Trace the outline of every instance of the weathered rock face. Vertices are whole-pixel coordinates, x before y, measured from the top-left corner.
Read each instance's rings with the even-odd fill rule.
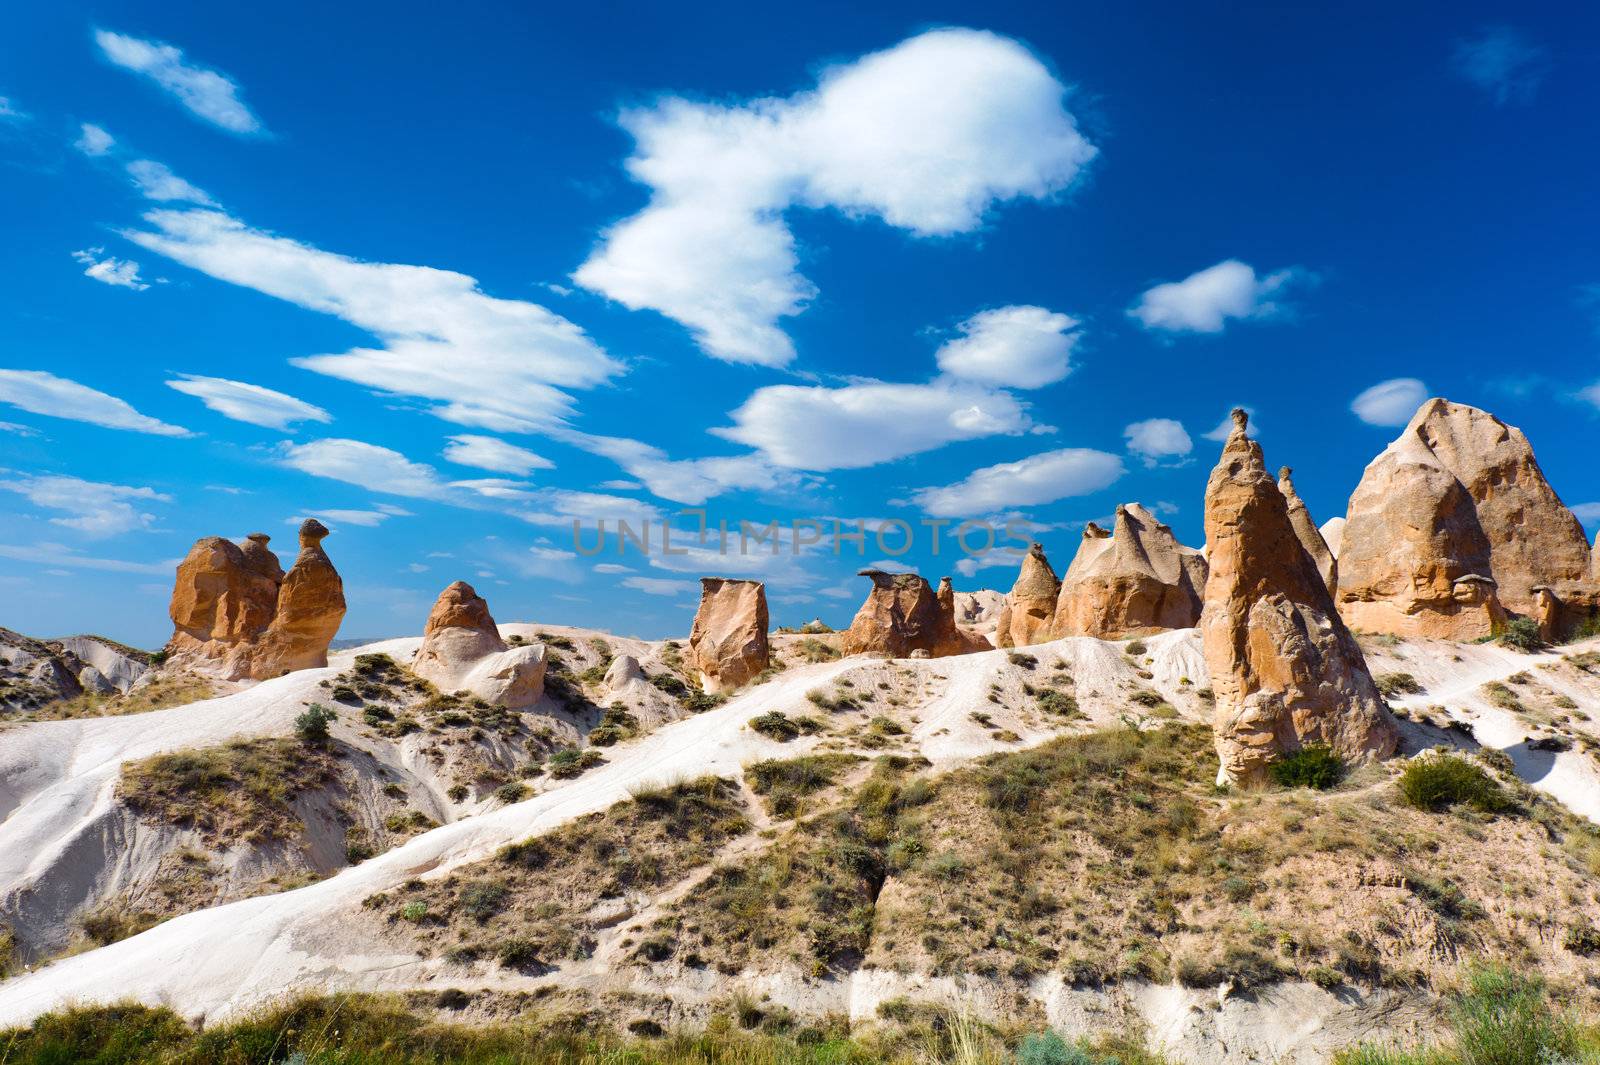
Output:
[[[327,664],[327,652],[346,611],[341,579],[321,545],[329,530],[316,519],[306,519],[299,529],[300,552],[279,588],[276,611],[252,658],[250,676],[256,679],[266,679],[302,669],[323,667]]]
[[[263,533],[251,533],[242,547],[220,537],[201,538],[179,565],[169,612],[176,630],[166,649],[174,663],[219,672],[228,679],[266,679],[299,669],[325,666],[327,651],[345,611],[341,580],[319,543],[329,532],[321,523],[309,518],[300,528],[300,556],[286,575]]]
[[[1405,636],[1428,636],[1465,640],[1491,635],[1506,611],[1532,617],[1540,610],[1533,589],[1543,586],[1556,601],[1557,628],[1588,614],[1600,597],[1600,589],[1588,575],[1591,561],[1588,542],[1579,523],[1547,483],[1524,434],[1485,411],[1435,398],[1424,403],[1398,438],[1368,466],[1350,502],[1339,558],[1338,606],[1345,619],[1356,628]],[[1477,589],[1462,588],[1461,581],[1476,577]],[[1494,594],[1486,597],[1481,581],[1492,581]]]
[[[942,599],[922,576],[915,574],[892,574],[874,569],[863,569],[857,575],[868,577],[873,582],[873,588],[843,637],[843,654],[875,653],[897,658],[911,657],[914,651],[925,651],[928,657],[941,657],[990,649],[989,642],[976,634],[963,631],[956,625],[953,589]]]
[[[1053,570],[1040,544],[1033,542],[1022,561],[1017,578],[1005,600],[996,630],[996,644],[1001,647],[1025,646],[1052,640],[1057,601],[1062,583]]]
[[[486,602],[469,584],[458,580],[447,587],[435,602],[425,627],[424,638],[411,665],[412,671],[445,692],[465,691],[498,705],[514,709],[531,705],[541,697],[548,656],[542,643],[509,648],[500,636]]]
[[[716,693],[734,689],[748,682],[767,668],[770,662],[768,637],[769,617],[763,584],[757,581],[714,577],[701,578],[702,594],[689,638],[692,665],[699,675],[703,691]]]
[[[1206,488],[1205,517],[1210,566],[1200,627],[1209,676],[1216,699],[1214,729],[1220,762],[1219,783],[1260,784],[1272,760],[1308,744],[1325,744],[1350,761],[1392,754],[1398,735],[1368,671],[1359,647],[1338,615],[1322,578],[1298,539],[1284,496],[1266,469],[1259,445],[1247,437],[1245,412],[1234,411],[1235,424]]]
[[[999,616],[1005,602],[1005,596],[999,592],[991,589],[982,589],[974,592],[956,592],[954,596],[954,610],[958,625],[979,633],[988,633],[996,631]]]
[[[1206,580],[1206,559],[1199,551],[1180,544],[1170,529],[1139,503],[1118,506],[1112,533],[1091,522],[1085,528],[1079,550],[1062,581],[1054,612],[1053,637],[1086,635],[1108,640],[1195,626],[1200,614],[1203,590]]]
[[[1346,520],[1344,516],[1340,515],[1329,519],[1320,527],[1319,532],[1336,561],[1342,549],[1342,541]]]
[[[1337,563],[1335,554],[1312,519],[1308,508],[1295,489],[1292,480],[1292,468],[1283,465],[1279,472],[1278,485],[1287,507],[1291,523],[1302,547],[1312,559],[1330,594],[1334,594],[1337,584]]]
[[[49,703],[87,693],[106,695],[126,692],[151,668],[148,655],[95,636],[77,636],[54,640],[37,640],[0,627],[0,713],[39,709]]]

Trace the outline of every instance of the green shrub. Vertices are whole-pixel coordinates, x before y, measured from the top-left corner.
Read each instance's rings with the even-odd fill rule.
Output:
[[[1496,964],[1469,969],[1465,988],[1457,997],[1451,1017],[1458,1053],[1464,1065],[1518,1065],[1559,1061],[1575,1052],[1575,1034],[1570,1025],[1552,1011],[1542,982],[1534,978],[1524,977]]]
[[[1425,689],[1410,673],[1395,672],[1378,675],[1374,680],[1381,694],[1387,698],[1391,698],[1398,695],[1422,693]]]
[[[1543,646],[1543,641],[1540,637],[1538,623],[1530,618],[1515,618],[1508,622],[1505,630],[1500,636],[1500,643],[1521,650],[1531,652]]]
[[[509,804],[521,801],[527,794],[527,786],[519,781],[511,781],[499,786],[494,793],[496,798],[502,802]]]
[[[509,893],[505,885],[497,881],[480,881],[469,884],[462,892],[459,899],[461,912],[481,925],[498,914],[504,906]]]
[[[320,703],[313,703],[301,714],[296,717],[294,724],[297,735],[306,743],[320,744],[328,741],[330,725],[337,720],[336,714]]]
[[[749,720],[748,725],[753,731],[780,742],[786,742],[799,736],[801,732],[800,726],[781,711],[770,711]]]
[[[1126,654],[1133,656],[1142,656],[1147,654],[1148,649],[1146,644],[1141,640],[1135,639],[1126,645],[1125,650]]]
[[[1488,813],[1502,812],[1511,808],[1511,800],[1503,788],[1480,767],[1454,755],[1436,753],[1422,755],[1412,759],[1400,777],[1399,786],[1405,800],[1416,808],[1436,812],[1461,804]]]
[[[1344,778],[1346,767],[1342,759],[1327,746],[1312,744],[1290,753],[1271,765],[1269,771],[1272,780],[1281,787],[1290,788],[1302,787],[1324,790],[1334,787]]]
[[[1008,654],[1008,662],[1013,665],[1030,670],[1037,668],[1038,660],[1034,655],[1022,653],[1015,652]]]
[[[1040,691],[1037,697],[1037,706],[1043,712],[1071,719],[1083,717],[1076,699],[1072,694],[1051,688]]]

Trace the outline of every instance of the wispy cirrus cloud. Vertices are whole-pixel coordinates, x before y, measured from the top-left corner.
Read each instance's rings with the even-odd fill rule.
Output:
[[[115,65],[147,78],[173,97],[193,115],[219,128],[238,134],[251,134],[265,131],[262,123],[241,100],[238,85],[227,75],[187,60],[182,50],[170,44],[99,29],[94,32],[94,39],[103,56]]]
[[[141,508],[152,502],[171,503],[171,497],[149,488],[87,481],[76,477],[56,475],[39,475],[0,480],[0,490],[18,493],[38,508],[65,512],[67,516],[48,518],[51,523],[74,529],[89,537],[102,538],[153,527],[157,517]]]
[[[86,556],[74,548],[54,542],[43,542],[27,545],[0,544],[0,557],[22,562],[72,569],[81,569],[172,577],[181,559],[146,563]]]
[[[796,351],[778,322],[801,312],[816,290],[800,273],[794,238],[784,218],[793,207],[831,208],[855,217],[875,217],[919,237],[944,236],[976,230],[992,207],[1009,200],[1046,198],[1069,188],[1096,153],[1064,105],[1069,90],[1021,43],[989,32],[955,28],[933,30],[824,72],[814,90],[728,106],[666,96],[651,106],[624,110],[618,121],[638,143],[627,170],[653,193],[647,208],[607,229],[592,256],[572,275],[577,283],[634,309],[652,308],[687,326],[706,354],[730,362],[783,367]]]
[[[294,423],[308,421],[327,423],[333,420],[332,415],[324,409],[279,391],[235,380],[182,373],[178,379],[167,381],[168,387],[201,400],[207,408],[234,420],[267,428],[286,430]]]
[[[1452,53],[1452,64],[1459,75],[1486,93],[1499,106],[1531,103],[1549,69],[1550,57],[1547,49],[1535,43],[1520,31],[1508,26],[1491,26],[1483,29],[1473,36],[1457,40]]]
[[[143,415],[123,400],[74,381],[43,371],[0,369],[0,403],[7,403],[29,412],[112,428],[163,436],[184,437],[193,435],[189,430]]]

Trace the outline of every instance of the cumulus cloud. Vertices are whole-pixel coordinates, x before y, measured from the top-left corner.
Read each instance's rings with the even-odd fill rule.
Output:
[[[150,286],[140,278],[140,267],[137,262],[119,259],[113,256],[107,256],[102,246],[72,252],[74,260],[85,266],[84,275],[106,284],[140,291],[147,290]]]
[[[216,202],[205,192],[174,173],[165,165],[154,160],[140,159],[127,164],[127,172],[142,195],[151,200],[165,202],[185,202],[208,207],[217,207]]]
[[[99,426],[158,435],[181,437],[193,435],[189,430],[144,415],[122,400],[71,380],[42,371],[0,369],[0,401],[33,413],[94,424]]]
[[[945,378],[922,384],[899,384],[865,379],[840,387],[781,385],[760,388],[730,415],[735,426],[710,430],[724,438],[758,448],[775,463],[789,468],[819,471],[864,468],[959,441],[1026,431],[1032,424],[1021,403],[1009,393]]]
[[[1175,332],[1219,333],[1229,319],[1266,319],[1282,313],[1283,307],[1272,299],[1293,283],[1308,279],[1309,275],[1299,267],[1292,267],[1258,278],[1254,269],[1246,263],[1229,259],[1199,271],[1180,281],[1159,284],[1147,290],[1127,313],[1148,329]]]
[[[1059,381],[1070,372],[1070,356],[1080,336],[1077,319],[1036,306],[1008,306],[975,314],[959,327],[963,335],[944,344],[936,354],[937,365],[948,375],[992,386],[1034,389]]]
[[[89,537],[100,538],[151,528],[156,520],[156,516],[141,509],[146,502],[171,502],[171,497],[148,488],[93,482],[69,476],[47,475],[0,481],[0,489],[20,494],[36,507],[66,512],[67,516],[48,519],[54,524],[72,528]]]
[[[1381,382],[1365,390],[1351,402],[1351,411],[1363,421],[1374,426],[1404,426],[1429,395],[1427,387],[1421,380],[1413,378],[1397,378]]]
[[[225,74],[186,61],[181,50],[169,44],[97,29],[94,35],[96,43],[107,60],[118,66],[146,77],[172,96],[194,115],[209,123],[234,133],[254,133],[262,131],[262,124],[240,99],[238,85]]]
[[[666,97],[647,107],[624,111],[618,120],[638,144],[626,167],[634,178],[652,190],[646,209],[608,229],[592,255],[572,276],[577,283],[634,309],[653,308],[688,327],[705,353],[729,362],[782,366],[794,359],[794,346],[777,322],[802,310],[816,288],[799,273],[795,242],[783,216],[792,207],[833,208],[855,217],[875,217],[920,237],[973,231],[995,204],[1019,198],[1045,198],[1067,188],[1096,153],[1063,105],[1068,91],[1028,49],[1008,38],[968,29],[940,29],[825,71],[814,90],[730,106]]]
[[[81,123],[80,136],[74,145],[83,154],[94,157],[106,155],[115,145],[115,140],[106,130],[92,123]]]
[[[694,581],[636,576],[625,577],[621,582],[621,586],[641,591],[649,595],[662,596],[682,596],[698,592],[700,586]]]
[[[946,486],[925,488],[915,492],[914,501],[928,513],[941,516],[969,516],[990,514],[1012,508],[1047,504],[1063,498],[1089,494],[1109,486],[1123,475],[1125,468],[1120,456],[1092,449],[1068,448],[1041,453],[1016,461],[978,469],[961,481]]]
[[[451,436],[443,454],[445,459],[456,464],[521,476],[535,469],[553,469],[554,463],[527,449],[513,445],[497,438],[470,434]]]
[[[325,423],[332,421],[332,415],[324,409],[281,392],[260,386],[222,378],[184,374],[179,379],[167,381],[168,387],[201,400],[206,407],[231,419],[272,429],[285,430],[294,422],[311,421]]]
[[[1456,41],[1452,57],[1454,68],[1458,74],[1485,92],[1500,106],[1512,103],[1526,104],[1532,101],[1549,67],[1549,53],[1517,30],[1503,26],[1485,28],[1478,35]]]
[[[1179,459],[1191,453],[1193,445],[1189,435],[1179,421],[1167,418],[1153,418],[1129,424],[1125,427],[1124,434],[1129,451],[1140,456],[1146,466],[1155,466],[1167,459]]]
[[[225,213],[203,210],[156,210],[144,216],[153,229],[125,234],[135,243],[214,277],[341,319],[377,335],[384,345],[290,360],[300,367],[386,392],[437,401],[433,414],[458,424],[497,431],[526,432],[549,426],[570,412],[573,399],[559,388],[590,388],[624,369],[573,323],[534,303],[488,297],[471,276],[427,267],[361,261],[248,227]]]

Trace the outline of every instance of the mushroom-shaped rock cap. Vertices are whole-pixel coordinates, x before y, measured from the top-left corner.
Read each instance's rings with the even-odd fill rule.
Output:
[[[315,518],[307,518],[301,525],[298,533],[299,545],[302,549],[319,545],[322,540],[330,534],[328,528]]]
[[[1095,521],[1089,521],[1085,525],[1082,535],[1084,539],[1106,539],[1111,537],[1111,532],[1100,526]]]

